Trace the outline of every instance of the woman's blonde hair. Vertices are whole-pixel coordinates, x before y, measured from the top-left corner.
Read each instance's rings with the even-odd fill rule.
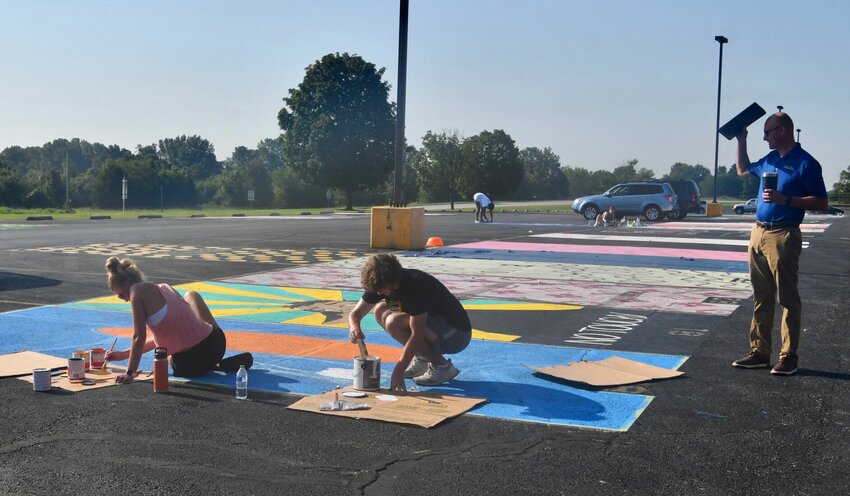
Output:
[[[108,287],[113,290],[117,287],[128,283],[132,285],[140,282],[144,282],[145,278],[133,261],[125,258],[120,260],[116,257],[111,257],[107,259],[105,266],[108,278]]]

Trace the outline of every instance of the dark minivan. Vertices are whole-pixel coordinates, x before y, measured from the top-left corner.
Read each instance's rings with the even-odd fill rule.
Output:
[[[700,191],[696,182],[692,180],[676,179],[664,179],[659,181],[668,183],[672,188],[676,194],[678,199],[678,206],[667,214],[668,219],[673,220],[679,220],[684,218],[689,213],[695,212],[699,213],[702,209],[701,204],[701,196]]]

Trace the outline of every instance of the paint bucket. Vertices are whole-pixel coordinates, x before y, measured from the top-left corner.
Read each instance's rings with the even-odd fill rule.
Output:
[[[379,357],[371,356],[355,356],[353,364],[353,387],[358,390],[374,391],[380,389],[380,370],[381,362]]]
[[[48,368],[35,368],[33,371],[33,391],[40,392],[50,391],[52,388],[51,379],[52,381],[52,371]]]
[[[68,375],[69,381],[73,383],[77,383],[82,382],[85,378],[85,366],[83,358],[78,357],[68,358]]]
[[[90,370],[91,366],[90,359],[90,355],[88,350],[78,350],[73,352],[72,356],[75,357],[82,358],[84,362],[84,370],[86,371]]]
[[[103,367],[105,359],[106,350],[103,348],[94,348],[90,350],[90,367],[93,369],[99,369]]]

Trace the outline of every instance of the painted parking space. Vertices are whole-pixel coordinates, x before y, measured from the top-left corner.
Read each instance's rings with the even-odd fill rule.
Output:
[[[538,376],[528,368],[581,360],[595,360],[618,356],[669,369],[678,369],[687,357],[474,340],[464,352],[455,356],[455,362],[462,371],[458,378],[435,389],[449,394],[487,397],[489,402],[473,410],[472,414],[494,418],[617,431],[627,430],[652,401],[651,396],[579,388]],[[309,356],[303,353],[295,354],[257,353],[250,375],[251,387],[262,390],[309,395],[325,391],[352,380],[352,359],[339,359],[339,347],[348,346],[352,357],[357,353],[355,346],[347,342],[347,330],[337,328],[258,323],[224,319],[220,323],[227,334],[233,333],[229,353],[239,352],[246,334],[256,333],[267,340],[269,335],[310,338],[310,348],[323,348],[316,343],[323,342],[327,351],[317,350]],[[130,313],[63,307],[43,307],[0,315],[0,354],[26,349],[61,357],[68,356],[75,349],[109,345],[115,335],[128,335],[132,320]],[[367,331],[367,341],[378,346],[397,347],[384,332]],[[234,375],[211,373],[206,377],[192,381],[230,386]],[[150,370],[152,363],[150,356],[145,356],[140,369]],[[129,338],[120,337],[117,349],[129,347]],[[386,372],[382,379],[382,386],[389,385]],[[385,369],[390,371],[391,361],[386,361]],[[337,343],[334,351],[330,351],[331,343]]]

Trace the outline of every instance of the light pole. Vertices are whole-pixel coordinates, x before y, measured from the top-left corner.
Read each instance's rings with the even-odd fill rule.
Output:
[[[399,33],[398,58],[397,112],[397,117],[395,139],[395,160],[393,206],[399,207],[403,206],[403,169],[405,150],[405,111],[406,89],[407,47],[409,0],[400,0]]]
[[[707,209],[707,215],[714,216],[719,216],[721,211],[717,202],[717,186],[718,164],[719,138],[720,105],[721,99],[722,66],[723,48],[723,44],[728,43],[728,39],[723,36],[715,36],[715,41],[718,41],[720,47],[719,54],[718,87],[717,96],[717,107],[715,131],[715,149],[714,172],[713,201],[712,208]]]
[[[778,112],[780,112],[781,113],[784,108],[784,106],[780,105],[777,106]]]
[[[797,128],[799,129],[796,129],[797,135],[797,142],[800,143],[800,137],[801,129]]]
[[[126,200],[128,195],[127,184],[127,180],[125,175],[122,180],[122,213],[125,212],[126,204]]]

